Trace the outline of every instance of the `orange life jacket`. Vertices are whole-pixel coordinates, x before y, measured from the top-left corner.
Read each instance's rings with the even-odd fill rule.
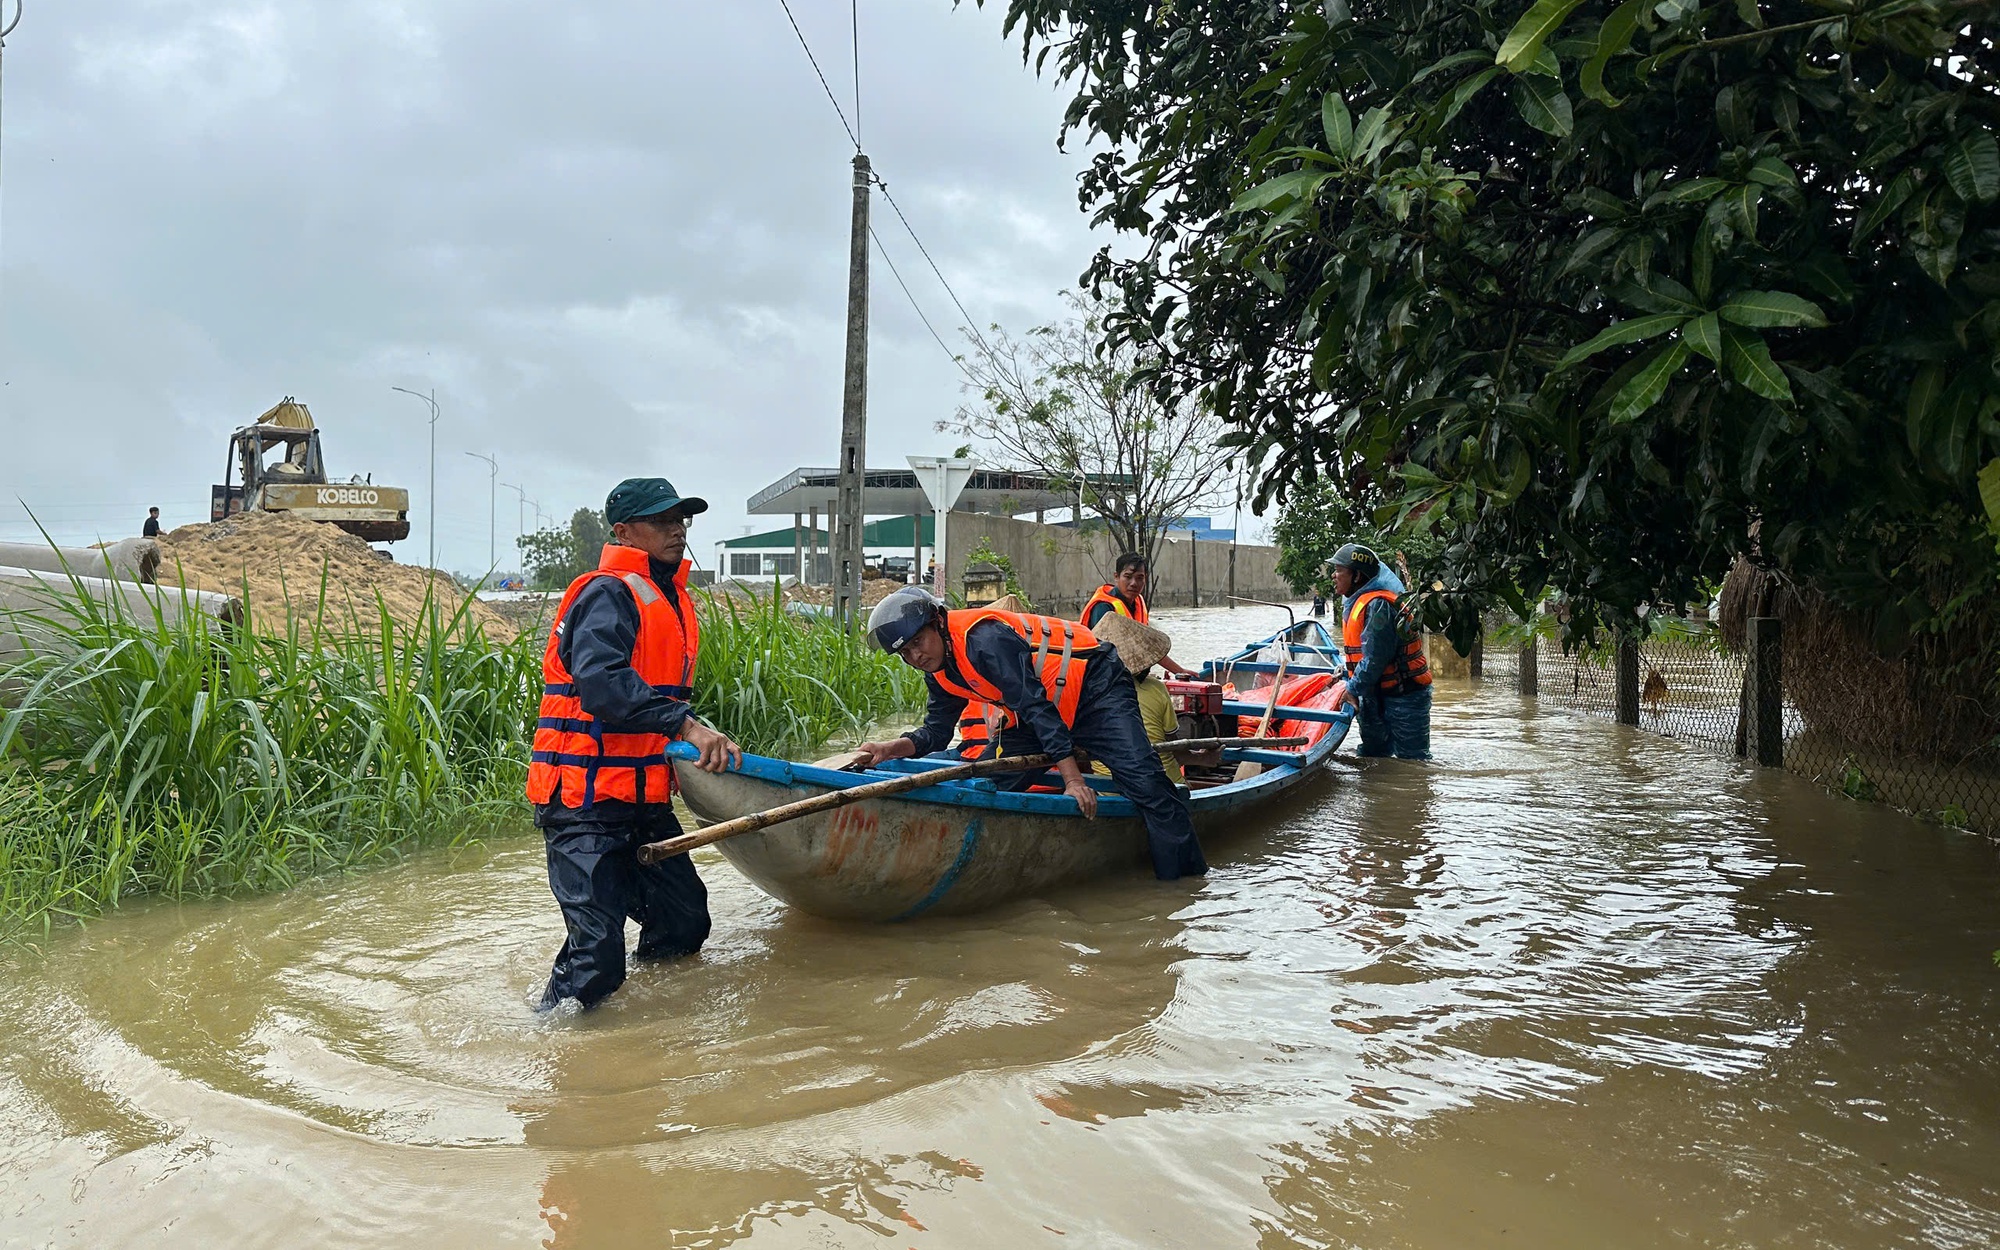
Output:
[[[1382,693],[1400,694],[1407,686],[1429,686],[1433,680],[1429,669],[1421,635],[1409,639],[1385,668],[1378,686]],[[1348,611],[1343,623],[1343,639],[1347,672],[1350,676],[1358,670],[1363,658],[1364,618],[1368,605],[1379,599],[1396,606],[1399,595],[1384,588],[1362,592]]]
[[[527,797],[534,803],[548,803],[559,790],[565,806],[588,808],[598,799],[667,804],[677,784],[662,753],[669,742],[665,734],[606,732],[578,701],[572,677],[560,660],[558,644],[569,612],[580,591],[597,577],[613,577],[628,586],[639,608],[639,627],[630,666],[647,683],[670,697],[687,700],[699,646],[699,626],[687,581],[689,566],[685,561],[672,579],[680,610],[652,579],[650,559],[643,550],[620,545],[605,545],[598,567],[573,580],[558,607],[543,656],[544,685],[527,779]]]
[[[1006,709],[975,700],[968,703],[958,723],[959,738],[955,753],[968,762],[993,757],[997,752],[998,741],[994,724],[989,721],[989,712],[998,722],[998,728],[1003,730],[1017,724],[1017,718]]]
[[[947,611],[944,623],[953,647],[944,667],[932,675],[941,688],[960,697],[1006,707],[1001,691],[965,663],[968,630],[986,620],[998,620],[1016,632],[1034,649],[1034,667],[1044,689],[1066,726],[1073,724],[1082,689],[1086,654],[1098,646],[1095,636],[1079,623],[1043,616],[979,608]]]
[[[1093,607],[1100,603],[1108,603],[1114,612],[1131,618],[1140,624],[1149,624],[1147,606],[1143,596],[1139,596],[1136,611],[1126,605],[1125,601],[1119,597],[1112,585],[1107,584],[1100,586],[1085,604],[1079,619],[1088,625]]]

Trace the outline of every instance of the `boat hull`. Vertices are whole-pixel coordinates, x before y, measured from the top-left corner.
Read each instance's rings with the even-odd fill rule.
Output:
[[[866,801],[726,840],[716,848],[753,883],[780,900],[814,914],[841,919],[886,921],[978,911],[1015,898],[1146,862],[1145,826],[1136,815],[1108,816],[1095,820],[890,798]],[[826,792],[833,787],[798,783],[787,785],[738,773],[709,774],[678,761],[684,801],[704,821],[718,821]]]
[[[981,779],[952,781],[809,815],[723,840],[715,846],[749,880],[779,900],[817,915],[846,920],[897,921],[927,914],[966,913],[1149,863],[1145,824],[1130,800],[1114,793],[1099,793],[1097,818],[1085,821],[1074,801],[1061,793],[1007,791]],[[685,803],[705,823],[714,823],[910,771],[947,766],[940,761],[896,761],[859,775],[747,754],[736,770],[712,774],[695,767],[693,747],[677,742],[668,748]],[[1240,780],[1194,792],[1189,805],[1196,832],[1206,841],[1241,824],[1246,811],[1263,806],[1316,773],[1344,736],[1353,712],[1280,708],[1327,726],[1311,745],[1294,753],[1226,747],[1225,761],[1258,764]],[[1263,670],[1262,647],[1291,644],[1302,650],[1287,662],[1294,674],[1314,668],[1334,644],[1322,626],[1307,621],[1248,647],[1227,661],[1249,672]],[[1296,636],[1303,630],[1324,645],[1313,646]]]

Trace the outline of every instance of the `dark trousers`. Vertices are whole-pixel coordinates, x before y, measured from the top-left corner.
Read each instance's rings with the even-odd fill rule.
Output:
[[[1074,744],[1109,769],[1118,792],[1134,803],[1144,817],[1153,869],[1161,881],[1206,874],[1208,867],[1193,827],[1187,799],[1167,775],[1146,733],[1132,678],[1115,652],[1090,659],[1085,670],[1084,687],[1071,731]],[[1016,755],[1037,752],[1041,746],[1027,726],[1018,726],[1002,733],[1001,754]],[[1023,787],[1038,779],[1030,775],[1014,783]]]
[[[1363,757],[1391,757],[1416,760],[1430,760],[1430,720],[1432,689],[1422,685],[1402,694],[1382,694],[1360,700],[1356,718],[1361,738],[1359,755]]]
[[[625,922],[629,916],[641,925],[636,957],[642,960],[690,955],[703,946],[711,927],[705,887],[687,855],[676,856],[650,866],[639,864],[635,851],[644,843],[675,836],[681,829],[669,806],[649,804],[602,821],[585,816],[544,827],[550,888],[563,913],[568,936],[557,954],[540,1006],[548,1010],[564,997],[574,997],[589,1008],[616,990],[626,978]]]

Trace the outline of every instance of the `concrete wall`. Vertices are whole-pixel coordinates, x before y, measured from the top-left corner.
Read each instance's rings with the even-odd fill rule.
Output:
[[[952,590],[961,589],[963,572],[972,550],[985,538],[995,552],[1011,558],[1024,591],[1039,610],[1056,615],[1075,615],[1096,588],[1110,580],[1119,548],[1109,533],[1076,531],[991,515],[953,512],[947,522],[948,566]],[[1222,605],[1231,591],[1232,543],[1172,538],[1162,544],[1152,571],[1149,605],[1160,607]],[[1277,548],[1268,546],[1234,545],[1234,593],[1240,596],[1284,602],[1295,597],[1276,573]]]

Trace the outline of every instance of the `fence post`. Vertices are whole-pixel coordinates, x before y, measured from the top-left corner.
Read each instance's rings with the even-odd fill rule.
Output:
[[[1639,722],[1639,704],[1638,645],[1636,639],[1626,637],[1617,641],[1615,657],[1616,713],[1617,723],[1636,726]]]
[[[1539,692],[1538,669],[1538,638],[1531,636],[1521,649],[1518,672],[1519,676],[1519,693],[1524,696],[1537,697]]]
[[[1482,628],[1481,632],[1475,635],[1471,645],[1471,650],[1468,660],[1469,677],[1474,681],[1483,680],[1484,637]]]
[[[1747,622],[1746,649],[1747,653],[1746,678],[1748,713],[1745,738],[1746,754],[1762,765],[1777,767],[1783,764],[1782,630],[1780,619],[1773,617],[1750,617]]]

